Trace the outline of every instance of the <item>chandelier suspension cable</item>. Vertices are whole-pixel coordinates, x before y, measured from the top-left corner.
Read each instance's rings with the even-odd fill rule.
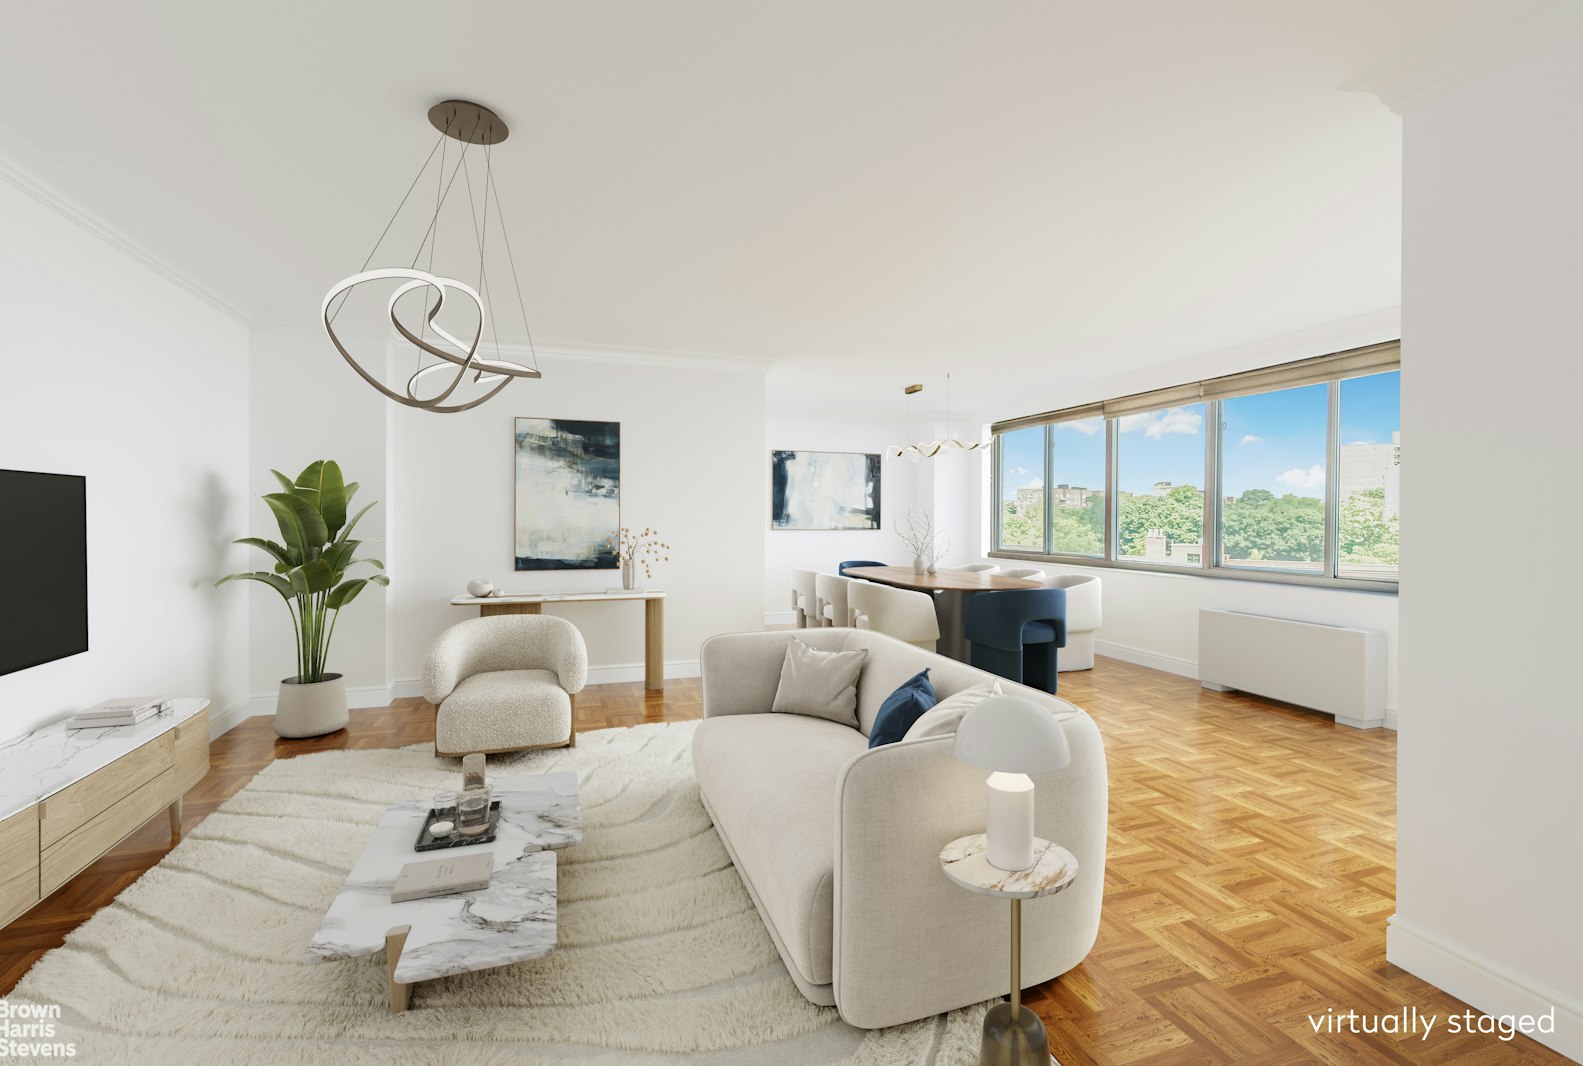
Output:
[[[359,272],[366,271],[382,242],[427,168],[435,153],[448,137],[443,132],[425,159],[413,181],[365,259]],[[329,323],[333,323],[350,294],[350,289],[341,294],[340,302],[329,316]]]
[[[503,241],[513,277],[513,285],[515,290],[530,351],[530,356],[534,370],[539,369],[531,332],[522,295],[522,290],[509,239],[509,231],[504,222],[498,191],[493,182],[492,167],[489,171],[488,189],[493,191],[496,207],[496,216],[501,225]],[[490,156],[486,152],[486,168],[490,168]]]

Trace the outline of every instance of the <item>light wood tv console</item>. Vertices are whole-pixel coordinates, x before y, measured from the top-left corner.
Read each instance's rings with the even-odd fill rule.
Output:
[[[173,708],[136,726],[93,730],[66,730],[60,722],[0,746],[0,928],[44,899],[162,810],[168,810],[172,837],[179,839],[183,796],[209,769],[209,720],[207,699],[176,699]]]

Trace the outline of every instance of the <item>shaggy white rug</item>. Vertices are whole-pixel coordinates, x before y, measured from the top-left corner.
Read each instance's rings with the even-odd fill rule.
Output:
[[[273,762],[152,869],[32,967],[9,1000],[61,1005],[56,1038],[77,1043],[77,1061],[89,1063],[370,1064],[585,1064],[611,1066],[762,1064],[769,1066],[947,1066],[975,1062],[984,1006],[882,1031],[858,1031],[798,994],[701,804],[689,755],[694,722],[606,730],[578,736],[578,747],[489,760],[491,774],[573,769],[580,777],[586,840],[559,855],[559,946],[544,959],[416,985],[412,1011],[387,1014],[383,955],[316,965],[302,963],[304,948],[387,804],[456,785],[459,765],[424,748],[323,753]]]

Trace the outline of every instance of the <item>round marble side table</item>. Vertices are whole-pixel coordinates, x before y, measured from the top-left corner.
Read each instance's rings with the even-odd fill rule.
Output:
[[[985,1017],[979,1066],[1048,1066],[1056,1061],[1048,1052],[1048,1038],[1041,1019],[1021,1003],[1021,900],[1056,894],[1071,884],[1077,875],[1077,860],[1069,851],[1046,840],[1034,838],[1034,864],[1024,871],[1003,871],[988,862],[986,835],[978,834],[955,839],[941,851],[939,859],[942,869],[951,880],[970,891],[1011,900],[1011,979],[1010,1002],[995,1003]]]

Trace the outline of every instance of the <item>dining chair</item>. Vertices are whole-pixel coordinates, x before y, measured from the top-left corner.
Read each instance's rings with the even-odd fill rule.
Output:
[[[1001,572],[1004,577],[1043,580],[1048,576],[1045,571],[1037,568],[1014,568]]]
[[[936,650],[939,630],[933,597],[927,594],[864,581],[853,581],[847,589],[850,626],[882,633],[932,652]]]
[[[818,619],[817,590],[817,571],[793,568],[791,572],[791,586],[792,602],[798,628],[816,627],[822,624]]]
[[[965,633],[970,645],[970,665],[1054,695],[1058,685],[1057,652],[1066,642],[1066,589],[1038,588],[978,593],[967,603]]]
[[[846,627],[850,625],[847,595],[849,585],[858,583],[854,580],[837,575],[820,573],[816,575],[816,587],[819,624],[825,626]]]
[[[1046,582],[1050,587],[1063,589],[1066,593],[1066,643],[1061,654],[1060,671],[1064,672],[1093,669],[1095,653],[1095,635],[1102,622],[1100,578],[1092,575],[1064,574],[1050,576]]]
[[[963,571],[970,572],[994,573],[999,571],[999,565],[990,563],[974,563],[955,568]]]
[[[848,570],[852,568],[869,567],[881,567],[890,565],[882,562],[870,560],[848,560],[840,563],[837,572],[839,576],[846,577]]]

